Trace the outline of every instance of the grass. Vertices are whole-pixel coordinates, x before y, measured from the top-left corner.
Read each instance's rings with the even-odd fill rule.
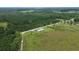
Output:
[[[23,49],[25,51],[79,51],[79,27],[78,29],[79,25],[75,25],[63,24],[59,24],[59,25],[48,27],[46,27],[44,31],[38,32],[31,32],[25,33],[23,37],[24,42],[23,46],[24,44]]]
[[[3,28],[7,27],[8,23],[6,22],[0,22],[0,27],[4,27]]]

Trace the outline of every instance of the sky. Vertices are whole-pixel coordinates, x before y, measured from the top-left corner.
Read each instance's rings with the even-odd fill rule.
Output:
[[[0,7],[79,7],[79,1],[77,0],[0,0]]]

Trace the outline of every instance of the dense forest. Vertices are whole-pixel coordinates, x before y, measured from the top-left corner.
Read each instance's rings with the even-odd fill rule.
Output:
[[[56,19],[61,19],[68,20],[72,18],[75,18],[75,21],[79,21],[78,18],[79,18],[79,14],[73,13],[6,13],[8,14],[3,13],[5,14],[0,14],[0,22],[8,22],[9,27],[13,30],[18,31],[24,31],[38,27],[47,25],[48,24],[55,23],[59,21]]]
[[[21,37],[21,36],[20,32],[29,30],[35,28],[47,25],[50,24],[52,24],[58,22],[60,21],[56,19],[59,19],[68,20],[72,18],[74,18],[76,23],[78,23],[79,21],[79,14],[77,13],[52,13],[54,12],[50,13],[44,12],[46,13],[39,12],[41,13],[37,12],[30,13],[28,12],[23,13],[21,12],[13,12],[11,13],[0,13],[0,50],[5,51],[3,50],[8,51],[15,51],[16,49],[16,51],[20,49]]]

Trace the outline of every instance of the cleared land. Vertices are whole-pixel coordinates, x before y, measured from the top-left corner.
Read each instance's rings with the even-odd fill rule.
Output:
[[[78,29],[79,25],[75,25],[63,24],[57,24],[59,25],[52,26],[48,26],[44,28],[45,30],[38,32],[33,31],[35,32],[28,32],[24,33],[23,38],[23,50],[26,51],[66,51],[79,50],[79,27]]]

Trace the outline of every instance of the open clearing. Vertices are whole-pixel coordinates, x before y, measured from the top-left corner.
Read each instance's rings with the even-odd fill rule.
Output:
[[[79,50],[79,27],[78,29],[79,25],[75,25],[63,24],[59,24],[55,26],[49,26],[45,27],[45,30],[38,32],[33,31],[35,32],[27,32],[23,34],[23,50],[26,51],[71,51],[75,50],[73,51]]]

